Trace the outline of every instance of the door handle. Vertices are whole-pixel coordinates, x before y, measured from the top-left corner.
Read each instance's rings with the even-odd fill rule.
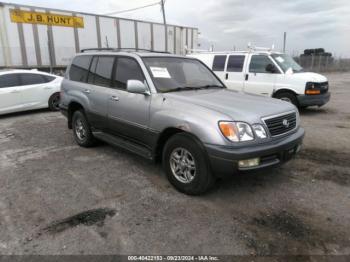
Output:
[[[228,73],[225,74],[225,78],[227,81],[228,77]]]
[[[116,96],[111,96],[111,100],[115,101],[119,101],[119,98]]]
[[[49,89],[51,89],[53,88],[49,86],[47,86],[45,87],[43,88],[47,90]]]
[[[18,90],[14,90],[9,93],[19,93],[19,91]]]
[[[91,91],[89,89],[85,89],[83,92],[87,94],[90,94]]]
[[[249,75],[250,74],[245,74],[245,81],[248,81]]]

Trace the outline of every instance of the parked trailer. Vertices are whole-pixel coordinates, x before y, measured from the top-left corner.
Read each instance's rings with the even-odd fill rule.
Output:
[[[166,51],[177,54],[185,54],[187,48],[196,48],[198,39],[198,28],[173,25],[167,25],[167,35],[163,24],[159,23],[136,20],[78,12],[7,3],[0,3],[0,68],[40,68],[44,69],[53,68],[64,68],[70,61],[74,54],[82,49],[99,47],[148,49],[158,51]]]

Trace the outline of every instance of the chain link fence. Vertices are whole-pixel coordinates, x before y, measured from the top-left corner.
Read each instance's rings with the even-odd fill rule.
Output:
[[[339,72],[350,71],[350,58],[334,57],[330,52],[325,52],[323,48],[319,48],[315,49],[305,49],[303,54],[302,54],[293,58],[307,71],[322,72]]]
[[[305,70],[317,72],[341,72],[350,71],[350,59],[341,58],[337,58],[325,56],[322,56],[312,55],[307,57],[303,56],[295,57],[295,59]]]

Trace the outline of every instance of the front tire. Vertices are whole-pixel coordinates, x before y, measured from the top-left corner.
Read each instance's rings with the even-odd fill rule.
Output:
[[[169,139],[165,146],[163,153],[163,167],[169,181],[177,190],[189,195],[197,195],[202,194],[211,188],[215,181],[214,176],[212,175],[205,151],[199,141],[198,141],[188,134],[182,133],[175,135]]]
[[[94,145],[95,145],[95,139],[91,131],[90,125],[89,124],[84,113],[82,111],[78,110],[73,113],[72,122],[73,135],[77,144],[83,147],[90,147]]]
[[[58,92],[56,93],[55,93],[50,97],[48,102],[49,108],[52,111],[59,111],[60,107],[59,109],[60,97],[60,93]]]
[[[297,97],[293,94],[289,92],[283,92],[281,93],[277,93],[275,97],[275,98],[280,99],[284,101],[289,102],[293,104],[297,107],[298,107],[298,102]]]

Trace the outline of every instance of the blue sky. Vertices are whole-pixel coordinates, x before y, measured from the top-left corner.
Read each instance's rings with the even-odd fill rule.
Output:
[[[248,42],[258,46],[270,46],[274,44],[277,50],[282,47],[283,32],[287,31],[287,53],[298,54],[306,48],[315,48],[322,47],[337,56],[350,57],[350,0],[295,0],[291,1],[285,0],[205,0],[166,0],[166,9],[167,19],[169,23],[199,27],[201,48],[207,48],[213,43],[215,50],[245,49]],[[7,2],[47,7],[104,14],[114,11],[132,8],[157,2],[157,0],[132,0],[128,1],[108,0],[101,1],[91,0],[63,0],[59,1],[31,0],[11,0]],[[123,17],[156,21],[162,22],[160,6],[155,6],[144,9],[117,15]]]

